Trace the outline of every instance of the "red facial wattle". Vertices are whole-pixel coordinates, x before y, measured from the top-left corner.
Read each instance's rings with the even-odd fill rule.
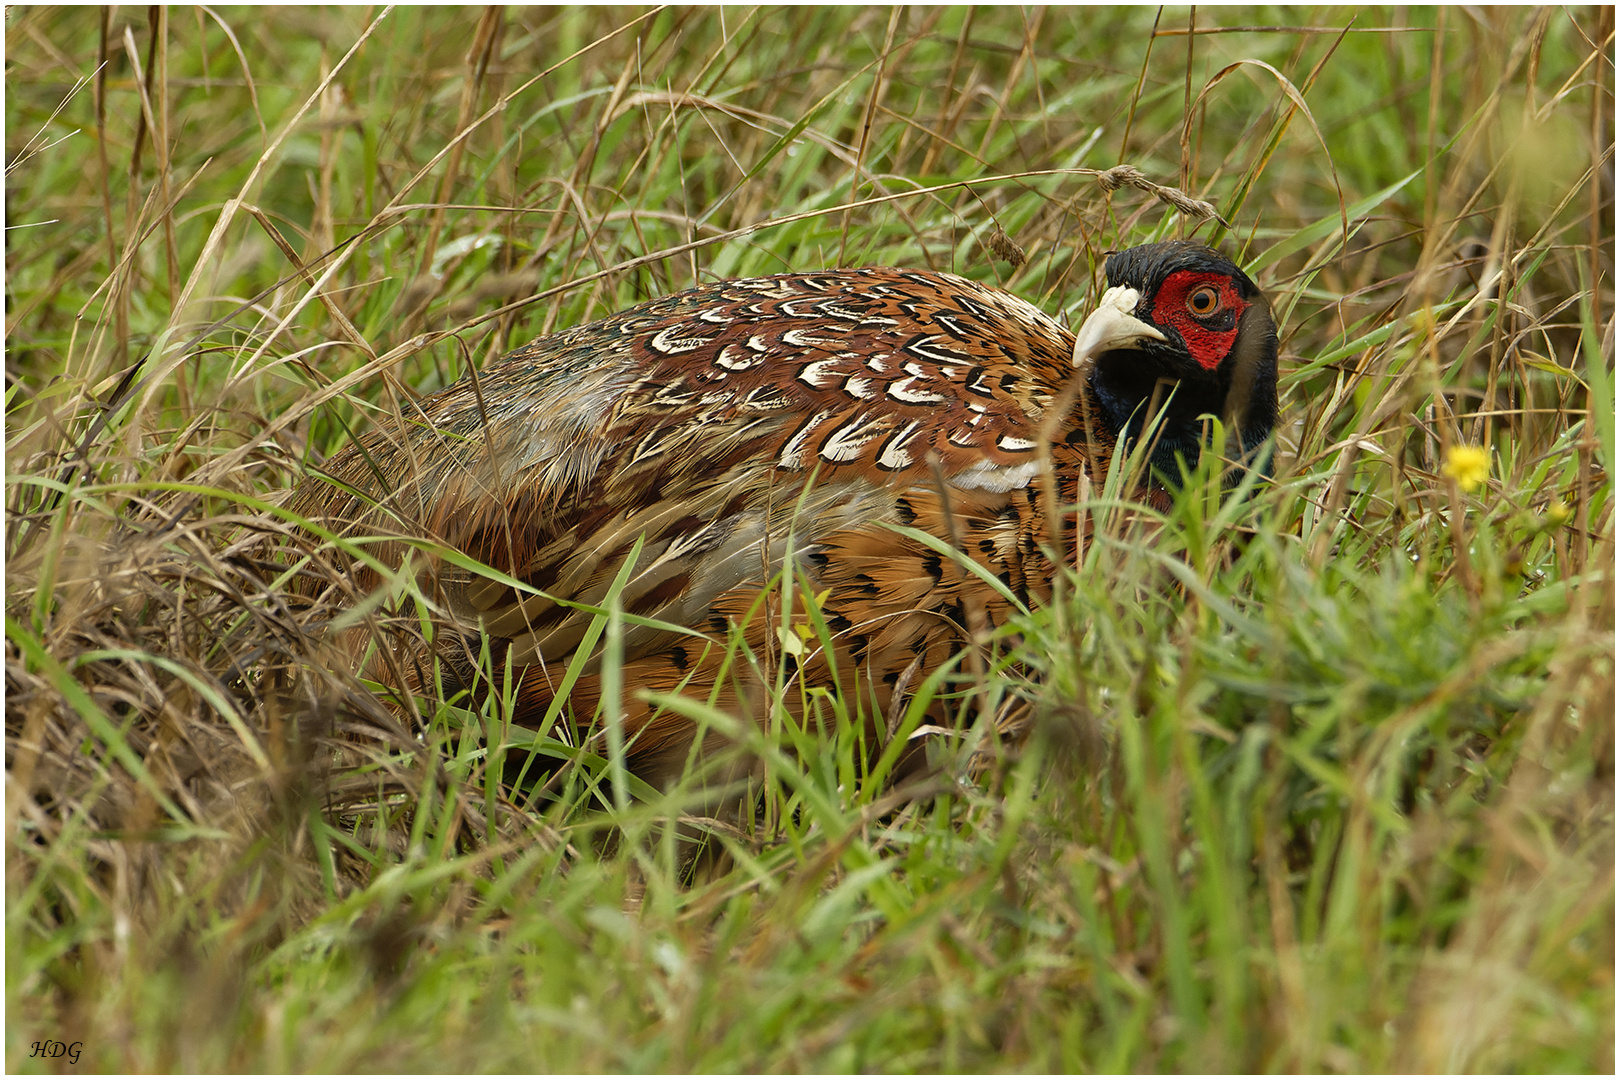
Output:
[[[1178,331],[1192,359],[1206,370],[1213,372],[1230,353],[1238,335],[1238,321],[1248,304],[1240,295],[1232,278],[1223,274],[1184,270],[1169,274],[1157,292],[1150,317],[1156,325]]]

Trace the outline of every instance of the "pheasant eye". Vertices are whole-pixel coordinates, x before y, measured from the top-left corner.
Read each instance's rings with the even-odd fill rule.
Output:
[[[1221,302],[1218,290],[1212,286],[1206,285],[1196,289],[1189,294],[1186,301],[1186,308],[1192,314],[1199,317],[1206,317],[1218,311]]]

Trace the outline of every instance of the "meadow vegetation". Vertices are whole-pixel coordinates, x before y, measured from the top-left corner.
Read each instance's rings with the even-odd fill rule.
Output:
[[[6,1066],[21,1071],[1614,1070],[1614,9],[575,8],[7,8],[6,18]],[[827,723],[797,731],[780,710],[741,724],[693,697],[667,704],[730,730],[759,767],[751,814],[717,819],[699,787],[600,795],[616,762],[574,754],[549,802],[502,786],[508,760],[567,748],[506,723],[502,696],[406,699],[333,661],[333,628],[423,635],[413,568],[388,568],[374,595],[348,594],[333,551],[369,559],[365,543],[310,534],[281,507],[288,491],[357,433],[536,336],[716,277],[875,264],[946,269],[1003,286],[1075,326],[1097,294],[1103,251],[1178,234],[1220,245],[1263,285],[1283,327],[1282,424],[1274,480],[1233,493],[1207,468],[1165,516],[1126,511],[1118,475],[1085,506],[1096,533],[1056,596],[917,693],[959,699],[963,731],[932,739],[933,778],[897,792],[861,765],[853,734],[862,705],[806,687]],[[44,1039],[83,1044],[79,1063],[31,1055]],[[992,719],[1027,715],[1027,740],[998,741]],[[801,593],[799,635],[826,634]]]

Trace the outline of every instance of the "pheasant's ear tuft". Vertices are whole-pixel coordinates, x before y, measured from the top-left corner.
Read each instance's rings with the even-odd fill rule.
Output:
[[[1244,272],[1218,250],[1196,242],[1175,240],[1144,245],[1109,254],[1105,262],[1105,275],[1110,286],[1129,285],[1150,296],[1173,273],[1179,270],[1214,273],[1231,278],[1238,286],[1247,300],[1260,296],[1260,290]]]

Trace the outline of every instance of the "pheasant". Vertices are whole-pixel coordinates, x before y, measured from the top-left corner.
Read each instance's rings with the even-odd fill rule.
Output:
[[[705,695],[736,716],[758,706],[724,643],[736,627],[756,657],[781,658],[809,685],[843,686],[871,717],[887,717],[914,676],[947,664],[977,632],[1003,624],[1020,605],[1048,598],[1053,557],[1073,557],[1077,536],[1053,537],[1050,501],[1073,506],[1084,476],[1100,487],[1113,455],[1142,437],[1151,409],[1163,415],[1138,497],[1165,506],[1181,472],[1205,450],[1206,414],[1222,416],[1246,455],[1258,456],[1276,420],[1277,333],[1268,305],[1251,279],[1214,249],[1179,240],[1136,247],[1106,258],[1107,289],[1076,335],[1015,295],[950,274],[882,267],[719,280],[533,342],[416,405],[403,428],[379,426],[336,455],[298,489],[291,507],[341,533],[429,535],[537,591],[524,591],[445,563],[427,570],[440,621],[441,688],[488,686],[474,668],[483,632],[497,666],[493,684],[516,687],[515,724],[537,726],[618,575],[619,602],[628,619],[622,637],[622,732],[628,769],[659,787],[678,777],[694,748],[693,722],[648,700],[635,689]],[[603,752],[601,644],[593,644],[566,703],[573,735]],[[833,648],[813,635],[783,657],[782,583],[771,580],[785,566],[818,602]],[[428,656],[402,665],[427,682]],[[373,550],[398,566],[403,545]],[[992,588],[967,559],[1006,587]],[[961,554],[923,542],[929,533]]]

